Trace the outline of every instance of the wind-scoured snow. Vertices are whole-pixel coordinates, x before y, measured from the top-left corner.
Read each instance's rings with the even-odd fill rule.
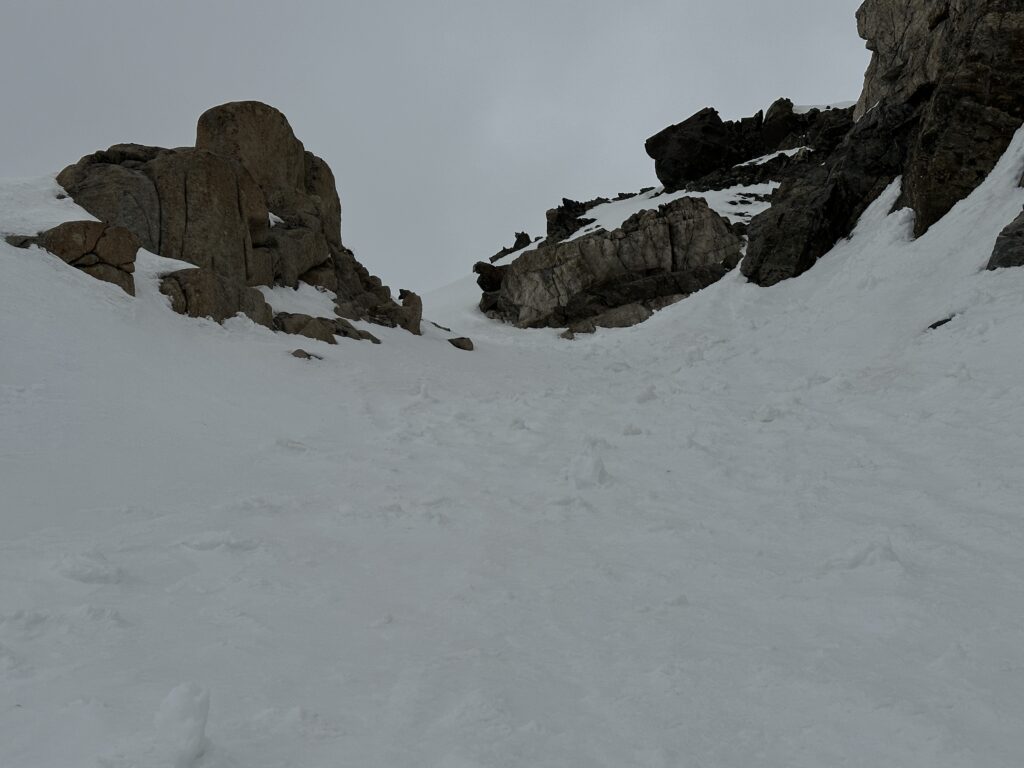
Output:
[[[1024,206],[1022,133],[988,181],[916,242],[896,184],[869,209],[854,234],[803,276],[764,290],[736,273],[636,327],[565,342],[552,330],[520,331],[479,316],[472,279],[425,297],[426,317],[474,339],[476,352],[454,350],[433,325],[426,339],[375,327],[383,344],[301,342],[323,361],[292,359],[296,340],[235,319],[224,326],[174,315],[156,289],[157,257],[142,254],[137,299],[37,251],[0,247],[0,765],[20,768],[166,766],[205,768],[505,766],[783,768],[849,765],[911,768],[1019,768],[1024,742],[1024,481],[1019,473],[1024,431],[1024,270],[983,271],[997,234]],[[25,231],[83,215],[68,201],[55,201],[52,180],[0,186],[0,231]]]

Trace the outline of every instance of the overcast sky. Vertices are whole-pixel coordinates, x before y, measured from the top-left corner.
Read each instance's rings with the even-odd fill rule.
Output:
[[[336,173],[343,206],[343,237],[364,264],[392,286],[424,290],[451,282],[510,241],[516,229],[542,234],[545,210],[565,196],[584,200],[657,183],[643,147],[646,137],[710,104],[727,117],[748,116],[783,94],[802,104],[857,99],[868,57],[853,17],[860,0],[303,0],[0,0],[0,58],[4,103],[0,131],[0,176],[28,176],[54,172],[90,152],[123,141],[169,146],[192,145],[197,115],[215,103],[259,99],[282,109],[308,149],[325,158]]]

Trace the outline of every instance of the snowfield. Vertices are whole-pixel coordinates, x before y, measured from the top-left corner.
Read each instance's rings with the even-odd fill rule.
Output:
[[[983,272],[997,234],[1024,206],[1024,131],[989,180],[925,236],[913,242],[911,214],[889,211],[900,192],[897,183],[866,213],[854,235],[801,277],[766,290],[746,283],[738,273],[638,326],[565,342],[553,330],[521,331],[480,317],[472,278],[425,298],[426,316],[454,332],[430,328],[425,338],[373,327],[382,345],[341,340],[337,346],[272,333],[240,318],[224,326],[174,315],[155,286],[166,260],[140,252],[137,299],[40,253],[0,247],[0,766],[15,768],[424,768],[836,768],[1018,768],[1024,760],[1024,333],[1024,270]],[[40,228],[84,215],[45,178],[0,186],[0,233]],[[446,337],[472,336],[476,352],[456,351]],[[287,353],[300,346],[326,359],[301,362]],[[309,293],[278,302],[322,300]]]

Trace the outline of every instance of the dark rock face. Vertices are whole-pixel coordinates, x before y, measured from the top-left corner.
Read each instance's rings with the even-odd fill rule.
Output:
[[[375,319],[400,309],[385,286],[359,263],[341,240],[341,207],[332,172],[324,161],[305,150],[282,113],[260,102],[234,102],[210,109],[198,119],[196,148],[168,149],[123,143],[85,157],[62,171],[57,180],[78,204],[105,222],[122,226],[134,233],[148,251],[189,262],[228,281],[240,296],[239,287],[280,284],[294,287],[301,281],[338,292],[340,310],[353,319]],[[280,221],[271,227],[271,211]]]
[[[109,226],[101,222],[87,221],[74,221],[63,223],[36,236],[15,236],[7,238],[7,242],[18,247],[26,248],[32,245],[37,245],[57,256],[63,261],[98,279],[117,285],[130,295],[135,295],[134,276],[136,254],[140,246],[138,239],[131,231],[119,226]]]
[[[769,286],[802,273],[808,269],[840,239],[849,235],[862,213],[898,175],[913,131],[917,124],[913,111],[904,104],[894,107],[880,106],[857,123],[844,141],[823,166],[815,167],[805,174],[784,183],[774,196],[772,208],[752,220],[748,230],[749,240],[747,254],[741,265],[742,273],[758,285]]]
[[[473,269],[474,273],[478,275],[477,282],[481,289],[486,293],[499,291],[504,278],[504,274],[508,269],[507,265],[496,266],[486,262],[478,262]]]
[[[922,234],[983,181],[1006,150],[1014,133],[1024,121],[1024,8],[1018,0],[936,0],[921,2],[867,0],[858,13],[859,30],[875,53],[860,107],[870,108],[868,100],[877,94],[882,102],[921,103],[920,131],[912,144],[904,172],[904,203],[917,211],[916,234]],[[885,20],[895,5],[903,12],[895,29]],[[885,74],[900,71],[891,92],[887,92]]]
[[[997,239],[991,259],[988,265],[989,270],[1003,268],[1024,266],[1024,211],[1013,222],[1004,229]]]
[[[771,106],[766,114],[762,112],[739,121],[724,122],[716,110],[708,107],[683,122],[665,129],[646,141],[645,149],[655,163],[656,174],[667,190],[720,188],[741,184],[751,184],[779,178],[778,170],[794,163],[783,154],[772,167],[738,165],[782,150],[809,147],[819,156],[832,151],[852,125],[852,110],[814,110],[798,115],[789,99],[780,99]]]
[[[843,237],[848,236],[861,213],[898,175],[903,177],[903,193],[897,205],[915,209],[915,234],[921,235],[980,184],[993,168],[1024,119],[1024,9],[1017,0],[867,0],[858,11],[859,30],[874,53],[856,113],[860,120],[823,165],[789,181],[776,193],[772,209],[751,223],[749,251],[742,272],[755,283],[767,285],[801,274]]]
[[[619,229],[609,233],[601,231],[569,241],[543,245],[518,257],[512,264],[499,268],[480,263],[478,283],[486,290],[480,307],[491,315],[523,327],[566,326],[626,304],[643,304],[694,292],[720,279],[739,258],[743,241],[733,233],[727,222],[698,198],[681,198],[654,210],[643,211],[627,219]]]

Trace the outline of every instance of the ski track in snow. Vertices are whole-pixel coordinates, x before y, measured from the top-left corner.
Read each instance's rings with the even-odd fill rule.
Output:
[[[899,193],[895,184],[865,215],[856,233],[800,279],[761,290],[735,274],[640,325],[565,343],[554,330],[520,331],[477,315],[472,278],[424,298],[428,317],[477,342],[473,354],[453,349],[432,325],[423,339],[375,327],[384,344],[300,342],[326,358],[306,363],[286,354],[300,343],[237,318],[223,326],[173,315],[155,286],[166,260],[140,253],[138,299],[74,271],[46,254],[0,246],[0,506],[0,765],[210,768],[378,766],[782,767],[1018,768],[1024,746],[1024,518],[1019,467],[1024,416],[1024,270],[981,272],[998,232],[1024,205],[1024,132],[987,183],[916,243],[906,211],[886,215]],[[0,231],[25,231],[83,215],[70,201],[54,201],[52,182],[35,180],[0,186]],[[954,321],[933,332],[927,326],[954,313]]]

